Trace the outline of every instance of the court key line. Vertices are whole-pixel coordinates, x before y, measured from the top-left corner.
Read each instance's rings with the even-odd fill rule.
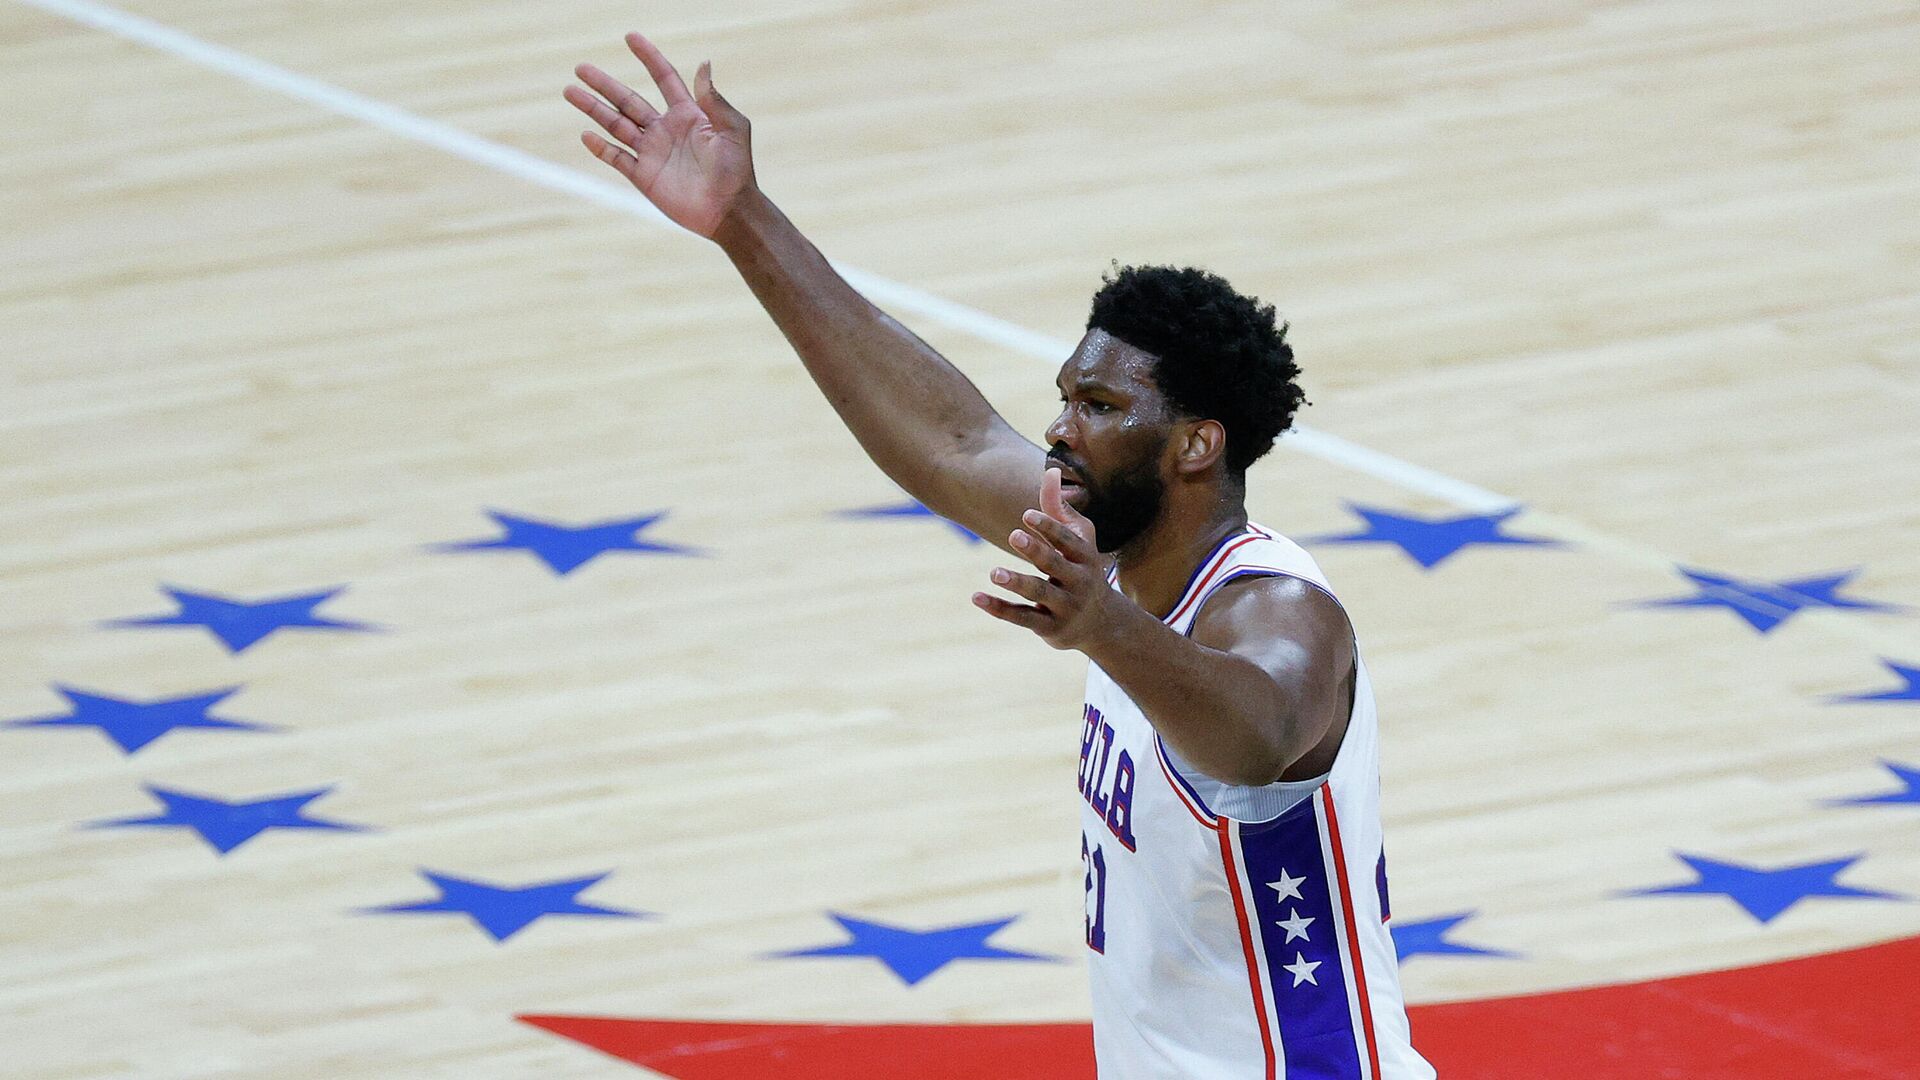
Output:
[[[188,34],[161,23],[89,0],[16,0],[20,3],[155,49],[518,178],[680,232],[637,191],[552,162]],[[1522,501],[1304,425],[1296,425],[1278,444],[1479,515],[1522,508]],[[876,304],[930,319],[975,338],[1043,361],[1057,361],[1070,353],[1073,345],[964,305],[838,262],[835,269]],[[1529,519],[1580,545],[1671,575],[1685,561],[1549,512],[1528,510]],[[1828,625],[1830,629],[1871,642],[1885,640],[1865,627]]]

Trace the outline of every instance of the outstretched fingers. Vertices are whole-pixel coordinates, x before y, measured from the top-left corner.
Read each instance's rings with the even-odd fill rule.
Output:
[[[636,32],[629,32],[625,39],[630,49],[646,68],[660,90],[669,109],[678,104],[693,102],[693,98],[677,71],[660,50],[643,35]]]
[[[1050,614],[1035,606],[1018,604],[981,592],[975,592],[971,601],[982,610],[1001,620],[1043,635],[1053,628],[1054,620]]]
[[[1045,611],[1058,606],[1063,594],[1057,585],[1043,578],[1014,572],[1003,568],[995,568],[990,575],[990,580],[996,585],[1032,602]]]
[[[610,143],[599,135],[592,132],[582,132],[581,137],[583,143],[592,154],[633,182],[640,183],[636,170],[638,165],[637,159],[631,154]]]
[[[568,86],[564,93],[566,100],[590,118],[615,139],[629,147],[635,146],[642,135],[642,128],[622,113],[616,111],[603,100],[575,86]]]
[[[1058,579],[1072,572],[1072,565],[1068,557],[1050,542],[1034,535],[1036,530],[1029,528],[1016,530],[1009,535],[1009,543],[1018,555],[1051,578]]]
[[[623,116],[642,128],[657,119],[660,114],[645,98],[621,81],[591,64],[582,64],[575,67],[575,74]]]
[[[1023,514],[1022,521],[1024,531],[1038,536],[1070,562],[1091,564],[1094,560],[1095,553],[1087,540],[1062,521],[1036,510],[1028,510]]]

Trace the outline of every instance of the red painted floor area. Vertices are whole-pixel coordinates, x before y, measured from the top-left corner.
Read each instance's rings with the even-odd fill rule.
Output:
[[[1416,1043],[1447,1080],[1680,1080],[1920,1080],[1920,937],[1865,948],[1752,967],[1640,983],[1518,997],[1417,1007],[1411,1011]],[[529,1015],[520,1020],[680,1080],[838,1080],[855,1076],[880,1080],[1090,1080],[1094,1073],[1088,1025],[816,1025],[700,1022]]]

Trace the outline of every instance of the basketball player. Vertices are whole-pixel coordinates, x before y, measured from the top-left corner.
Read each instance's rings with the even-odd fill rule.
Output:
[[[1037,573],[995,569],[990,581],[1016,598],[973,594],[983,611],[1091,659],[1080,740],[1079,778],[1095,1047],[1100,1074],[1108,1080],[1285,1077],[1289,1080],[1426,1080],[1435,1074],[1412,1048],[1386,919],[1374,698],[1346,616],[1313,560],[1298,546],[1248,521],[1243,507],[1246,467],[1267,452],[1302,400],[1291,352],[1272,310],[1197,269],[1121,268],[1095,295],[1088,330],[1056,378],[1064,406],[1039,447],[1016,433],[948,361],[853,290],[756,186],[747,119],[717,92],[703,63],[691,93],[666,57],[641,34],[626,39],[664,97],[664,112],[600,69],[582,64],[565,97],[610,135],[583,134],[588,150],[635,185],[672,221],[719,244],[786,337],[834,408],[878,466],[927,507],[1010,550]]]

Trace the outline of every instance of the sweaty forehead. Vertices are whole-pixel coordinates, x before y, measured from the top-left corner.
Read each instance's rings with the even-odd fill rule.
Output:
[[[1153,369],[1156,359],[1152,354],[1131,345],[1101,330],[1088,331],[1059,372],[1055,382],[1063,391],[1076,387],[1098,386],[1112,389],[1132,391],[1154,388]]]

